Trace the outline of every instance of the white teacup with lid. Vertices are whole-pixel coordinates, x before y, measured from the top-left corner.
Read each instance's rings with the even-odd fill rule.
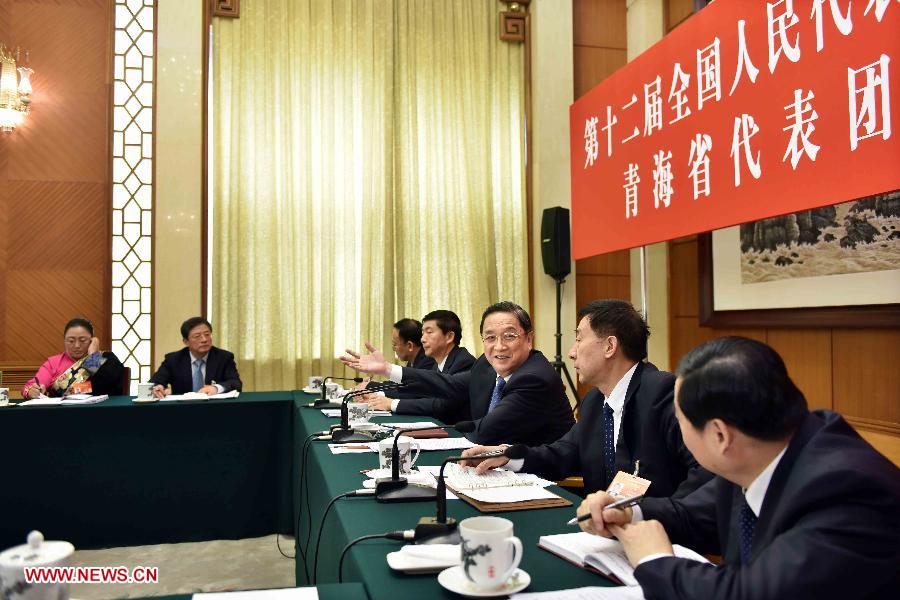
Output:
[[[42,532],[32,530],[28,535],[26,544],[10,548],[0,553],[0,600],[67,600],[69,596],[69,583],[30,583],[26,581],[25,567],[67,567],[75,548],[71,543],[63,541],[45,541]]]

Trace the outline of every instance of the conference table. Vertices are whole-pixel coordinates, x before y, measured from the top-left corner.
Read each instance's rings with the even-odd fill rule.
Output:
[[[301,449],[307,436],[336,422],[308,404],[316,398],[299,391],[244,392],[237,399],[136,404],[128,397],[114,397],[95,405],[14,407],[0,409],[0,435],[7,453],[0,495],[0,548],[21,544],[30,529],[40,529],[48,539],[68,540],[80,549],[242,538],[298,531],[294,548],[310,548],[305,561],[299,551],[296,562],[296,585],[318,585],[320,591],[350,590],[347,597],[359,597],[359,588],[326,587],[339,581],[337,565],[341,550],[351,540],[363,535],[413,528],[421,517],[435,515],[434,501],[383,505],[370,496],[337,500],[325,521],[316,580],[311,580],[314,547],[324,509],[333,496],[360,488],[365,477],[360,471],[378,466],[377,452],[333,455],[325,442],[312,442],[306,463],[301,465]],[[613,584],[537,547],[540,535],[576,531],[564,524],[575,513],[572,507],[492,513],[510,519],[525,549],[520,567],[532,577],[527,592]],[[389,569],[385,556],[403,545],[395,540],[368,540],[353,547],[345,561],[342,582],[361,583],[370,599],[458,597],[438,585],[436,575],[406,575]],[[449,500],[447,515],[459,521],[482,513],[461,500]],[[435,465],[459,451],[423,451],[417,464]],[[409,422],[423,419],[397,415],[374,422]],[[577,504],[580,498],[556,486],[551,490]]]
[[[255,537],[275,533],[292,533],[290,495],[293,392],[242,393],[238,398],[195,402],[160,402],[136,405],[129,397],[113,397],[99,404],[66,406],[13,406],[0,408],[0,435],[5,453],[0,491],[0,549],[23,543],[29,530],[40,529],[48,539],[68,540],[79,549]]]
[[[537,547],[540,535],[575,532],[575,528],[566,526],[581,498],[554,485],[552,491],[574,503],[571,507],[549,508],[491,513],[514,522],[514,533],[522,542],[524,550],[520,567],[531,576],[531,584],[524,592],[546,591],[587,586],[611,586],[613,582],[589,572]],[[378,453],[332,454],[326,442],[314,442],[306,462],[303,498],[299,492],[299,468],[295,474],[293,498],[295,520],[299,517],[296,548],[304,547],[308,538],[307,570],[311,571],[316,539],[325,505],[338,494],[360,488],[365,477],[360,471],[378,467]],[[436,515],[434,501],[391,504],[378,503],[373,497],[353,497],[338,500],[331,509],[325,521],[318,561],[316,584],[338,582],[338,561],[341,551],[348,542],[362,535],[414,528],[420,517]],[[438,585],[437,575],[409,575],[392,571],[387,564],[385,554],[401,549],[402,542],[378,539],[360,542],[350,550],[343,564],[343,581],[363,582],[371,599],[397,600],[407,598],[460,598]],[[299,457],[300,446],[308,434],[328,429],[337,419],[325,417],[321,411],[302,407],[301,397],[298,393],[298,407],[294,414],[295,457]],[[463,500],[449,500],[446,514],[458,521],[483,514]],[[439,465],[444,458],[459,454],[455,451],[422,451],[416,465]],[[310,585],[312,574],[304,573],[304,562],[298,552],[296,563],[297,585]],[[390,417],[372,419],[373,423],[429,420],[422,417],[395,415]],[[308,490],[310,511],[306,509]]]

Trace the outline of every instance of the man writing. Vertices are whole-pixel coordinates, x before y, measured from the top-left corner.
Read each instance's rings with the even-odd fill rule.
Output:
[[[454,312],[447,310],[435,310],[425,315],[422,320],[422,332],[421,341],[424,354],[433,360],[435,364],[432,370],[450,375],[470,370],[476,359],[464,348],[460,346],[462,331],[461,321]],[[414,391],[414,385],[412,389],[390,391],[385,394],[373,394],[365,398],[372,408],[379,410],[389,410],[395,413],[434,416],[445,422],[455,422],[465,419],[463,415],[447,406],[447,402],[442,398],[424,397]]]
[[[643,318],[628,302],[617,300],[597,300],[580,309],[575,342],[569,353],[580,381],[595,387],[586,396],[582,404],[581,418],[565,436],[553,443],[527,449],[524,459],[512,460],[502,457],[472,463],[478,473],[504,465],[515,471],[523,471],[553,480],[582,475],[586,492],[606,490],[619,470],[651,481],[646,495],[665,497],[685,495],[709,480],[711,475],[700,467],[684,445],[672,407],[674,377],[645,362],[649,330]],[[462,452],[467,456],[500,448],[479,446]]]
[[[179,351],[168,353],[156,373],[150,378],[150,382],[155,384],[152,390],[154,396],[159,399],[171,394],[183,394],[189,392],[196,392],[210,395],[241,389],[242,385],[233,354],[212,345],[212,325],[202,317],[193,317],[185,321],[180,328],[185,347]]]
[[[808,411],[805,398],[791,380],[780,357],[767,345],[746,338],[726,337],[707,342],[684,356],[677,370],[675,409],[685,443],[700,463],[718,477],[686,497],[678,499],[648,499],[633,509],[602,510],[613,499],[603,491],[589,496],[578,509],[579,514],[590,512],[591,518],[581,523],[584,530],[606,536],[615,535],[622,543],[647,598],[762,599],[807,598],[894,598],[900,583],[900,471],[857,435],[841,416],[828,410]],[[723,554],[724,563],[717,567],[672,557],[672,541],[705,553]]]
[[[540,352],[533,350],[533,330],[530,317],[523,308],[513,302],[500,302],[488,307],[483,313],[480,328],[485,351],[470,371],[451,375],[390,365],[379,351],[367,344],[370,354],[362,355],[350,350],[341,359],[348,367],[371,374],[389,376],[392,381],[415,384],[424,392],[447,400],[449,405],[474,420],[475,430],[467,436],[480,444],[513,443],[539,444],[554,441],[568,431],[574,422],[561,381],[552,366]]]

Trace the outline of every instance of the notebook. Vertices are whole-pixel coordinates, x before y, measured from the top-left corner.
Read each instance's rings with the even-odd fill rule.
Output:
[[[639,584],[633,575],[634,569],[629,562],[622,545],[618,541],[582,532],[540,536],[538,546],[579,566],[598,573],[628,586],[635,586]],[[676,544],[673,548],[675,556],[695,560],[700,562],[709,563],[707,559],[690,549]]]

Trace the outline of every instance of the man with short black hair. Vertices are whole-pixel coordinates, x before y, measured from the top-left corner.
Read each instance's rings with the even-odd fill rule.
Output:
[[[423,352],[436,363],[431,370],[450,375],[467,371],[474,365],[475,359],[460,343],[462,335],[462,326],[459,318],[453,311],[441,309],[429,312],[422,318],[422,335],[421,339]],[[364,398],[374,410],[387,410],[399,414],[410,414],[436,417],[444,422],[452,423],[465,419],[464,414],[442,398],[426,397],[413,386],[402,390],[392,390],[382,394],[373,394]]]
[[[547,479],[558,480],[571,476],[583,476],[585,492],[605,490],[619,470],[651,481],[647,495],[663,497],[686,495],[710,479],[711,474],[701,468],[684,445],[673,409],[674,376],[660,371],[651,363],[645,362],[649,330],[643,318],[630,303],[619,300],[598,300],[581,307],[575,342],[569,353],[580,381],[594,387],[583,400],[580,419],[565,436],[551,444],[528,448],[524,459],[512,460],[502,457],[472,463],[479,473],[501,466],[536,474]],[[478,446],[464,451],[464,456],[500,449],[496,447]]]
[[[419,369],[432,369],[436,363],[422,351],[422,324],[417,320],[410,318],[402,318],[393,325],[391,338],[392,342],[392,348],[398,359],[406,363],[407,367]]]
[[[389,364],[377,349],[367,344],[370,354],[364,355],[349,350],[341,359],[347,366],[358,371],[390,377],[394,382],[414,383],[425,392],[445,399],[468,420],[474,420],[475,430],[466,436],[480,444],[513,443],[539,444],[554,441],[570,429],[574,420],[561,380],[549,362],[540,352],[533,350],[533,329],[529,314],[520,306],[511,302],[499,302],[488,307],[483,313],[480,328],[485,351],[470,371],[450,376],[442,373],[405,368]]]
[[[647,598],[698,599],[895,598],[900,585],[900,470],[866,443],[839,414],[826,410],[808,411],[805,398],[790,378],[781,357],[767,345],[747,338],[725,337],[710,341],[689,352],[678,365],[674,404],[685,443],[699,462],[718,477],[683,499],[647,499],[633,509],[603,509],[614,499],[603,491],[588,497],[577,510],[580,515],[590,512],[591,518],[581,523],[585,531],[619,538],[635,570],[635,576]],[[701,552],[723,555],[724,561],[718,567],[672,556],[672,541]]]
[[[161,366],[149,381],[154,384],[153,395],[157,398],[162,398],[173,393],[178,394],[193,392],[208,394],[216,394],[241,389],[242,385],[233,354],[212,345],[212,327],[208,320],[200,316],[187,319],[181,326],[181,332],[185,346],[182,350],[166,354]]]

